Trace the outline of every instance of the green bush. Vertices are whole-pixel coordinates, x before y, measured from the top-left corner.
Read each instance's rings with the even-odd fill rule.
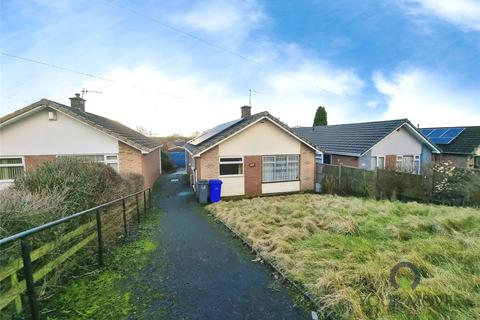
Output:
[[[176,165],[174,161],[170,159],[170,157],[168,153],[163,151],[161,153],[161,163],[162,171],[165,172],[169,172],[173,171],[176,167]]]
[[[14,185],[10,188],[0,192],[0,236],[6,236],[74,213],[115,199],[141,189],[143,185],[143,178],[138,175],[129,175],[122,177],[116,173],[114,169],[103,164],[86,162],[71,158],[63,158],[46,163],[31,171],[15,181]]]

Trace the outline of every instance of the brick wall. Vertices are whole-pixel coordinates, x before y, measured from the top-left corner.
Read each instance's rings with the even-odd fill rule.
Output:
[[[24,157],[25,163],[25,168],[26,170],[30,170],[46,162],[52,161],[55,160],[56,156],[54,155],[28,155]]]
[[[199,169],[199,173],[200,179],[217,179],[219,176],[219,153],[218,146],[217,146],[202,154],[201,157],[198,169]]]
[[[244,156],[244,179],[245,193],[247,195],[260,195],[262,192],[262,156]]]
[[[315,151],[301,143],[300,166],[300,187],[301,191],[313,190],[314,188],[315,172],[316,168],[315,161]]]
[[[340,164],[348,166],[357,167],[359,162],[358,157],[349,156],[337,155],[332,155],[331,158],[331,164],[334,165],[340,165]]]
[[[156,181],[160,174],[160,149],[156,149],[148,154],[143,154],[143,164],[142,162],[144,181],[145,187],[151,187]]]
[[[120,174],[126,174],[131,173],[143,175],[142,165],[143,161],[141,152],[138,150],[124,143],[119,141],[119,170]]]

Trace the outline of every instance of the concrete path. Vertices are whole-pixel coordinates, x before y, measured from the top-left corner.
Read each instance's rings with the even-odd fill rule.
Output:
[[[253,262],[255,256],[223,226],[213,220],[195,201],[193,194],[183,181],[183,176],[177,173],[162,177],[156,192],[156,200],[165,213],[161,220],[159,233],[155,240],[159,244],[142,276],[149,284],[149,296],[154,291],[159,297],[144,307],[149,309],[141,318],[164,319],[253,319],[257,320],[268,319],[311,319],[310,312],[304,309],[293,301],[288,289],[282,284],[275,280],[269,268],[262,264]],[[142,295],[147,293],[140,288],[132,293],[133,299],[142,304]]]

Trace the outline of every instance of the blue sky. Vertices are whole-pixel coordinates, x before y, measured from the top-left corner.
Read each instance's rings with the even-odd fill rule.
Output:
[[[101,0],[87,1],[37,0],[33,1],[1,1],[1,79],[0,114],[5,114],[43,97],[68,104],[68,97],[84,88],[103,92],[86,94],[87,110],[118,120],[132,127],[141,126],[158,134],[182,133],[189,134],[238,117],[240,106],[248,103],[248,89],[259,92],[253,95],[253,112],[267,110],[290,125],[311,125],[316,106],[323,105],[327,108],[330,124],[400,118],[407,118],[422,126],[461,125],[480,125],[480,0],[412,0],[262,1],[258,0],[146,1]],[[8,56],[13,55],[93,75],[92,77]]]

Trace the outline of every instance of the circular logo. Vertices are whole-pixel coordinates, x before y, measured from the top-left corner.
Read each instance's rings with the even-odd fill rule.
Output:
[[[401,286],[397,283],[396,277],[400,269],[404,268],[408,268],[409,269],[413,272],[414,276],[413,282],[411,283],[410,287],[411,289],[415,289],[418,285],[420,281],[421,276],[419,271],[417,267],[413,264],[411,262],[405,261],[404,262],[400,262],[398,263],[391,269],[390,274],[390,284],[396,289],[397,289]]]

